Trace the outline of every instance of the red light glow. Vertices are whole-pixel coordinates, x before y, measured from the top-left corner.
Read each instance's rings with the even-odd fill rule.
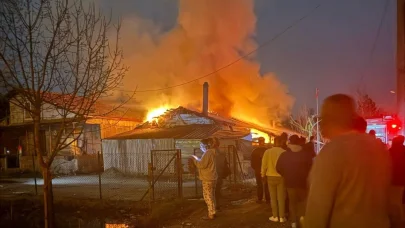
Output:
[[[393,128],[397,128],[397,125],[396,124],[392,124],[391,127]]]

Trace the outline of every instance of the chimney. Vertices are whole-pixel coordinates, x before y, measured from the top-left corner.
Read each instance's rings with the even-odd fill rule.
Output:
[[[203,87],[203,104],[202,111],[203,115],[208,116],[208,92],[209,86],[207,82],[204,82]]]

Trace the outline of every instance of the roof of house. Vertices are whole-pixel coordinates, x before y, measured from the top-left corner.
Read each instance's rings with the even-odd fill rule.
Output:
[[[142,122],[138,112],[134,112],[130,109],[122,105],[115,106],[108,104],[100,99],[98,99],[95,101],[85,97],[79,95],[75,95],[53,92],[42,92],[42,98],[44,102],[54,105],[57,107],[64,109],[64,108],[71,112],[83,112],[77,110],[82,110],[86,113],[88,112],[88,116],[95,118],[108,118],[141,122]],[[9,97],[13,97],[18,93],[15,91],[11,91]],[[91,107],[91,110],[84,110],[89,107]]]
[[[171,127],[153,128],[139,128],[107,138],[107,139],[163,139],[167,138],[176,139],[202,139],[210,137],[217,137],[221,139],[237,139],[242,138],[250,134],[250,131],[246,129],[235,129],[237,130],[223,128],[222,126],[215,124],[194,124],[190,125],[187,125]]]
[[[296,134],[296,133],[290,132],[286,129],[268,128],[249,123],[232,118],[228,118],[213,114],[206,116],[199,112],[179,106],[178,108],[169,110],[160,116],[156,118],[156,122],[150,122],[148,121],[137,127],[134,130],[113,136],[107,139],[154,139],[163,138],[186,139],[201,139],[211,137],[217,137],[223,139],[238,139],[243,138],[250,134],[250,129],[253,128],[267,133],[274,136],[284,132]],[[191,119],[186,119],[182,114],[192,114],[193,116],[200,117],[210,121],[195,122],[191,121]],[[176,116],[178,117],[177,121],[167,121],[169,120],[173,120]]]

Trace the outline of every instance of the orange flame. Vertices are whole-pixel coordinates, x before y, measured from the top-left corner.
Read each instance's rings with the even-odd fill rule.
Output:
[[[263,137],[265,139],[265,143],[269,143],[270,142],[270,138],[268,134],[266,133],[253,128],[251,130],[252,137],[255,138]]]
[[[149,121],[149,122],[162,115],[168,110],[172,108],[170,105],[163,105],[157,108],[149,109],[147,114],[146,117],[145,121]]]

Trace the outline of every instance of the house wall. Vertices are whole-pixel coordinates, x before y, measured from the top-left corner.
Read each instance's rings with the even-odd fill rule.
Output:
[[[103,139],[122,133],[133,130],[138,125],[141,123],[137,121],[122,120],[118,119],[98,118],[95,118],[87,121],[86,123],[91,124],[96,124],[100,125],[101,133],[101,138]]]
[[[16,97],[11,99],[9,104],[10,108],[10,124],[13,124],[24,123],[24,109],[19,106],[16,100],[19,99],[21,100],[20,96],[16,96]]]
[[[25,112],[24,108],[21,107],[21,103],[25,103],[24,102],[20,102],[18,101],[23,101],[23,98],[19,95],[14,96],[16,97],[11,98],[9,103],[10,109],[10,118],[9,120],[11,125],[16,124],[27,123],[32,122],[32,119],[27,112]],[[57,119],[61,119],[62,117],[61,113],[61,109],[57,108],[55,105],[46,103],[41,106],[42,111],[41,116],[42,114],[42,119],[47,120]],[[71,118],[75,116],[75,114],[71,113],[67,114],[67,118]]]
[[[126,140],[103,140],[102,144],[103,150],[104,171],[114,168],[125,174],[133,174],[148,175],[148,165],[151,161],[151,150],[157,150],[174,149],[174,139],[130,139]],[[163,152],[154,157],[156,170],[154,172],[158,172],[163,169],[166,165],[170,155]],[[174,171],[171,165],[168,171],[174,172]]]

